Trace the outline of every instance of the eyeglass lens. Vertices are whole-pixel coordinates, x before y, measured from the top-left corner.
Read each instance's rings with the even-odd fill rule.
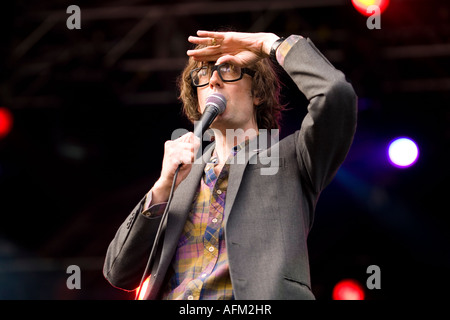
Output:
[[[223,81],[235,81],[240,79],[242,75],[242,68],[226,63],[216,66],[209,64],[197,69],[194,69],[192,73],[192,77],[195,85],[201,85],[209,83],[210,78],[214,70],[217,70],[220,76]]]

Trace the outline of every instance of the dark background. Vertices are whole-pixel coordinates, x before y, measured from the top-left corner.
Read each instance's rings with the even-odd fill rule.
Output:
[[[335,179],[323,193],[317,208],[315,222],[309,239],[312,285],[317,299],[330,300],[334,284],[345,278],[357,279],[365,288],[368,265],[378,265],[381,271],[381,290],[365,290],[367,299],[386,300],[413,298],[433,299],[445,297],[450,281],[448,198],[450,122],[450,7],[448,1],[393,0],[381,17],[381,30],[368,30],[366,18],[354,9],[350,0],[306,1],[281,0],[211,1],[141,1],[137,0],[89,1],[17,1],[1,7],[0,82],[0,106],[9,109],[14,117],[13,129],[0,143],[0,299],[133,299],[134,295],[112,288],[102,276],[101,270],[106,249],[120,224],[158,177],[163,153],[163,144],[175,129],[192,127],[181,115],[175,82],[187,59],[185,53],[190,46],[186,39],[198,30],[232,29],[249,32],[273,32],[281,36],[298,34],[309,37],[331,62],[345,73],[354,86],[359,98],[358,128],[350,153]],[[407,169],[392,168],[385,155],[389,141],[398,136],[409,136],[419,144],[419,162]],[[283,101],[294,101],[284,116],[281,135],[285,136],[298,128],[306,108],[304,97],[299,92],[283,87]],[[67,7],[73,3],[81,7],[81,31],[66,28]],[[81,290],[68,290],[66,268],[74,264],[81,267]],[[290,81],[282,73],[281,78],[287,85]]]

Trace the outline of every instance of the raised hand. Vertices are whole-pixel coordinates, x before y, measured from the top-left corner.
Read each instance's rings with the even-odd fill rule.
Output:
[[[197,31],[197,36],[190,36],[188,41],[194,44],[199,44],[207,46],[200,49],[188,50],[187,55],[198,61],[216,61],[216,64],[226,63],[230,63],[237,66],[244,67],[251,66],[259,60],[269,56],[271,46],[279,37],[272,33],[252,33],[230,32],[221,32]]]

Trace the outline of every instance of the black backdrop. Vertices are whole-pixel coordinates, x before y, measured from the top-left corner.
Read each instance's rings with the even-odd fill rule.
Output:
[[[191,124],[182,117],[175,82],[186,61],[187,37],[200,29],[232,28],[236,30],[274,32],[281,36],[296,34],[308,36],[333,64],[347,75],[359,97],[358,129],[351,151],[335,179],[322,195],[309,241],[311,256],[313,290],[318,299],[329,300],[334,285],[343,278],[354,278],[365,286],[368,265],[379,265],[381,272],[381,290],[365,290],[367,299],[382,300],[417,297],[436,298],[449,283],[448,218],[447,194],[450,103],[450,25],[448,1],[393,0],[381,17],[381,30],[369,30],[366,25],[366,18],[356,11],[349,1],[194,1],[77,1],[81,11],[81,30],[68,30],[66,7],[75,3],[54,0],[45,2],[17,1],[1,9],[0,107],[8,108],[14,116],[13,130],[0,142],[0,299],[132,299],[134,295],[113,289],[102,276],[101,269],[106,248],[121,222],[159,176],[164,144],[176,128],[191,128]],[[396,136],[409,136],[419,144],[419,161],[410,169],[398,169],[390,166],[386,158],[386,146]],[[293,102],[284,115],[281,135],[287,135],[299,127],[306,105],[304,97],[285,86],[282,99]],[[82,272],[82,290],[67,290],[66,267],[79,264]],[[282,73],[281,79],[288,85],[290,80]]]

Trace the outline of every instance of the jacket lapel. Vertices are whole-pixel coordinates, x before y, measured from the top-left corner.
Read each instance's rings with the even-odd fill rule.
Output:
[[[257,156],[261,152],[267,150],[271,145],[271,138],[270,134],[265,134],[263,135],[259,135],[255,137],[255,141],[250,141],[248,145],[237,153],[234,160],[230,166],[230,170],[229,174],[227,191],[225,208],[224,212],[225,218],[225,227],[227,222],[235,200],[242,180],[243,174],[250,160],[254,161],[257,159],[251,159]],[[261,144],[261,139],[266,138],[268,139],[265,143]]]

